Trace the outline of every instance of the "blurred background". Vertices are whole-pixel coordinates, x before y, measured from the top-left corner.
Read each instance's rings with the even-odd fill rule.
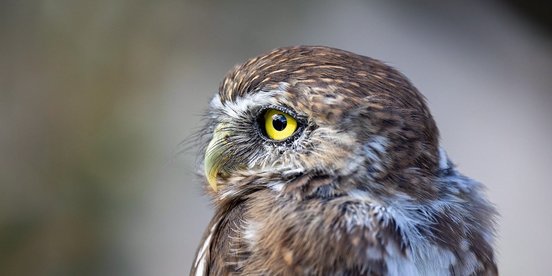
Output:
[[[383,60],[403,71],[425,95],[441,130],[442,142],[453,159],[464,173],[485,183],[490,197],[501,212],[498,243],[499,268],[503,275],[550,275],[549,253],[552,247],[552,188],[549,171],[552,164],[552,31],[550,6],[537,5],[535,1],[396,1],[376,2],[354,1],[138,1],[116,0],[80,1],[25,1],[3,0],[0,4],[0,275],[187,275],[202,233],[212,214],[208,198],[203,196],[195,175],[195,151],[183,150],[180,143],[201,127],[200,117],[225,73],[235,64],[277,47],[300,44],[329,45]]]

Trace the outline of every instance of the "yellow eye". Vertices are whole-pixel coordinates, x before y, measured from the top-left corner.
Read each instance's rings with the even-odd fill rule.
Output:
[[[280,141],[288,138],[293,135],[297,127],[297,121],[293,117],[286,113],[279,110],[273,109],[268,109],[264,116],[265,125],[265,129],[267,136],[271,139]]]

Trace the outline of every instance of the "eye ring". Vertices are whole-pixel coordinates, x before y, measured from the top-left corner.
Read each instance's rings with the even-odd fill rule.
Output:
[[[296,117],[295,113],[287,108],[270,106],[260,110],[257,121],[257,125],[262,137],[266,140],[274,142],[281,142],[288,141],[298,133],[302,128],[302,121]]]

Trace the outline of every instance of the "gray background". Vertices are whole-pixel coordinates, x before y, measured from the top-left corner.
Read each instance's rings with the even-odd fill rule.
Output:
[[[211,216],[209,199],[203,196],[194,173],[194,149],[182,151],[181,142],[201,127],[200,116],[225,73],[235,64],[276,47],[300,44],[329,45],[380,59],[398,68],[426,95],[441,132],[441,142],[464,173],[487,184],[489,196],[501,212],[498,242],[499,268],[503,275],[550,275],[549,251],[552,246],[549,168],[552,164],[552,110],[552,51],[551,37],[509,6],[498,2],[465,1],[461,2],[421,1],[416,2],[312,1],[144,1],[103,0],[99,1],[43,1],[31,4],[24,1],[3,1],[0,10],[0,275],[186,275],[203,230]]]

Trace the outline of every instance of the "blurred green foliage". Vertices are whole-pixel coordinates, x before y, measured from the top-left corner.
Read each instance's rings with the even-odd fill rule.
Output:
[[[146,133],[155,120],[154,110],[136,108],[155,101],[147,91],[159,82],[159,55],[164,50],[154,45],[157,41],[154,32],[144,32],[149,7],[147,1],[131,5],[125,1],[43,1],[35,3],[24,1],[4,1],[0,4],[1,74],[0,113],[1,117],[0,172],[0,275],[97,275],[130,273],[118,248],[118,240],[125,217],[143,197],[144,182],[135,181],[144,175],[140,170],[146,162],[152,133]],[[136,116],[136,110],[141,110],[145,116]]]

